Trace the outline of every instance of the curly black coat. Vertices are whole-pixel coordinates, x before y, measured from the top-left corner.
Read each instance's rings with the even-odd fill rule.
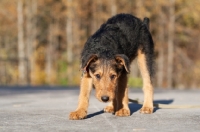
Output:
[[[123,54],[127,56],[129,58],[129,62],[131,62],[137,55],[137,53],[138,49],[142,49],[142,50],[146,57],[147,65],[150,75],[151,77],[153,74],[153,63],[154,45],[151,34],[150,33],[148,29],[149,25],[149,19],[145,17],[143,21],[142,21],[134,16],[129,14],[119,14],[115,16],[114,16],[107,20],[107,22],[101,25],[100,29],[99,29],[90,37],[88,39],[84,46],[83,50],[81,54],[81,59],[82,63],[81,67],[84,68],[91,55],[96,54],[99,58],[108,59],[114,59],[115,55],[119,54]]]

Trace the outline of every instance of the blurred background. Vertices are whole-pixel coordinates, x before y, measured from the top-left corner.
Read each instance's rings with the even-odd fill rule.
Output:
[[[145,17],[150,17],[150,30],[154,40],[155,46],[156,74],[154,80],[154,86],[161,88],[176,88],[180,89],[191,88],[200,88],[200,26],[200,0],[0,0],[0,85],[16,86],[17,85],[59,85],[66,86],[79,85],[81,73],[80,69],[80,55],[82,48],[88,37],[92,34],[110,17],[118,13],[130,13],[142,19]],[[142,87],[142,80],[135,61],[131,67],[131,71],[129,82],[129,86],[138,88]]]

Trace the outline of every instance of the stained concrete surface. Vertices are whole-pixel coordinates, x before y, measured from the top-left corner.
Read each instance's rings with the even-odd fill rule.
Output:
[[[101,110],[108,104],[99,102],[94,96],[94,90],[91,94],[90,103],[88,110],[88,118],[81,120],[69,120],[68,117],[70,112],[76,109],[78,101],[79,88],[51,87],[30,87],[0,87],[0,132],[62,132],[145,132],[183,132],[200,132],[200,108],[186,109],[155,109],[154,114],[140,114],[139,111],[141,105],[130,103],[129,105],[131,112],[131,116],[127,117],[117,117],[109,113],[105,113]],[[163,103],[169,105],[200,105],[200,90],[165,90],[155,89],[154,102],[159,103]],[[135,99],[143,100],[143,94],[141,89],[129,89],[129,97]]]

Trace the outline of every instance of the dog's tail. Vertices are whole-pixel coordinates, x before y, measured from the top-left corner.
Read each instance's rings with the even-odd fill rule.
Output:
[[[150,22],[149,18],[145,17],[143,20],[143,24],[147,27],[148,30],[149,28],[149,22]]]

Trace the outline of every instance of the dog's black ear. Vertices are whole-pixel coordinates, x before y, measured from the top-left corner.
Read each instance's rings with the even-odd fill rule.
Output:
[[[97,59],[98,61],[98,56],[95,54],[91,54],[91,55],[87,57],[84,59],[82,57],[82,67],[81,65],[82,70],[83,70],[88,72],[88,68],[89,64],[96,61]]]
[[[115,59],[117,63],[119,66],[120,67],[124,67],[127,73],[131,72],[130,71],[129,59],[126,55],[122,54],[117,54],[115,57]]]

